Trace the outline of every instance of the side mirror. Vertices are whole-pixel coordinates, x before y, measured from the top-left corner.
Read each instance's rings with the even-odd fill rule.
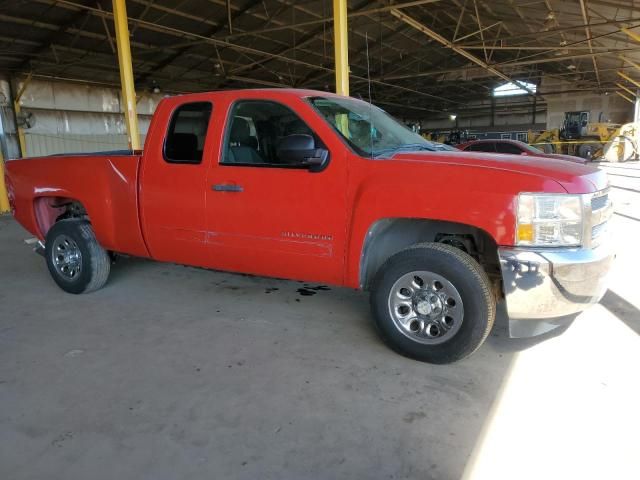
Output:
[[[520,155],[524,156],[528,156],[530,154],[526,151],[522,151]]]
[[[277,149],[277,155],[281,162],[288,165],[299,166],[308,168],[312,172],[317,172],[324,169],[328,161],[329,153],[327,149],[323,148],[316,148],[314,139],[311,135],[303,134],[293,134],[283,138],[279,143]]]

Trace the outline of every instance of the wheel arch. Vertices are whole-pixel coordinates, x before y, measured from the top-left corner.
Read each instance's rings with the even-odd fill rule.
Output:
[[[404,249],[416,244],[428,242],[443,243],[455,246],[475,258],[486,271],[489,276],[495,279],[501,279],[498,256],[498,245],[492,236],[484,230],[473,225],[448,221],[410,218],[384,218],[374,222],[367,231],[360,255],[359,276],[359,286],[364,290],[368,290],[378,270],[388,258]]]
[[[46,238],[47,233],[54,224],[60,220],[68,218],[81,218],[89,220],[89,216],[83,203],[77,199],[64,196],[39,196],[34,198],[33,203],[34,215],[38,231],[42,239]]]

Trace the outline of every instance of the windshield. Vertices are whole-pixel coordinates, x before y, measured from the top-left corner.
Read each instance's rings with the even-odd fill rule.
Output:
[[[426,140],[406,127],[379,108],[359,100],[336,97],[317,97],[309,99],[312,104],[332,127],[343,137],[358,154],[367,157],[386,158],[399,151],[411,151],[424,150],[433,151],[452,150],[449,146],[435,142],[431,142]]]
[[[542,150],[530,145],[523,143],[524,148],[533,153],[539,154],[543,154],[546,153]]]

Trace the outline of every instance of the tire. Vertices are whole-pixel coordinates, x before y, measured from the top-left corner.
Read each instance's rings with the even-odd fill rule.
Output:
[[[597,153],[598,151],[602,151],[603,145],[600,143],[586,143],[582,144],[578,147],[577,156],[578,156],[588,161],[592,161]]]
[[[438,243],[422,243],[406,249],[390,257],[375,275],[370,300],[374,322],[382,338],[392,349],[405,356],[421,361],[437,364],[451,363],[470,355],[480,347],[490,332],[495,318],[495,300],[488,277],[480,265],[466,253],[449,245]],[[410,312],[405,315],[405,303],[411,304]]]
[[[546,154],[552,154],[556,153],[554,145],[549,143],[545,143],[545,144],[538,145],[538,148],[542,149]]]
[[[101,288],[106,282],[109,275],[111,262],[108,254],[98,243],[89,222],[85,220],[68,219],[59,221],[53,225],[47,234],[45,244],[45,257],[48,269],[54,281],[66,292],[75,294],[88,293]]]
[[[606,144],[603,154],[600,160],[615,163],[628,161],[638,157],[638,154],[635,143],[632,138],[622,135],[615,137]]]

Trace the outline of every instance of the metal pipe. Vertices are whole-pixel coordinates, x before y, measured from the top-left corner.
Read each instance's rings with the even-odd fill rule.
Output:
[[[334,31],[335,61],[336,94],[349,96],[349,75],[348,52],[347,4],[347,0],[333,0]]]
[[[113,0],[113,9],[116,37],[122,94],[125,118],[129,140],[130,148],[134,150],[140,150],[141,148],[138,125],[134,80],[127,19],[126,5],[125,0]]]
[[[638,70],[640,70],[640,64],[622,55],[620,55],[619,58],[625,62],[629,63],[632,66]]]
[[[633,96],[634,96],[637,94],[622,84],[616,82],[616,84],[615,85],[624,90]]]
[[[632,98],[627,96],[619,91],[614,92],[624,99],[629,102],[635,104],[635,102]]]
[[[27,157],[26,143],[26,139],[24,129],[18,124],[18,120],[20,116],[21,111],[21,107],[19,101],[20,100],[14,100],[13,104],[15,116],[16,126],[16,130],[19,142],[20,154],[22,158]]]
[[[633,79],[624,73],[620,71],[618,71],[617,74],[624,79],[635,85],[636,87],[640,88],[640,82],[637,81]]]
[[[482,27],[481,27],[477,30],[471,33],[455,39],[456,43],[468,38],[472,37],[501,24],[503,22],[501,21],[492,24],[488,26]],[[480,48],[486,48],[483,44]],[[463,48],[463,45],[459,47]]]
[[[231,36],[233,34],[232,19],[232,15],[231,0],[227,0],[226,5],[227,11],[227,15],[228,31]]]
[[[12,96],[14,117],[16,132],[18,140],[21,158],[27,157],[26,140],[24,129],[19,125],[19,121],[21,110],[20,100],[32,78],[32,73],[29,73],[17,93],[13,96],[13,90],[11,82],[9,84]]]
[[[515,51],[556,51],[589,50],[589,47],[581,46],[523,46],[495,46],[487,47],[480,45],[468,45],[460,44],[462,45],[454,44],[457,46],[466,50],[481,50],[487,48],[492,50]],[[592,46],[594,51],[608,51],[612,48],[605,46]]]
[[[621,31],[628,35],[629,37],[638,42],[640,42],[640,36],[638,33],[634,32],[633,32],[628,28],[621,28]],[[631,28],[636,28],[637,26],[633,27]]]
[[[590,19],[587,10],[586,0],[580,0],[580,5],[583,21],[585,25],[585,32],[587,40],[588,45],[591,53],[593,53],[592,39],[592,35],[590,25],[589,27]],[[596,79],[599,87],[601,84],[600,77],[597,62],[595,56],[591,56],[594,68]]]
[[[0,148],[0,213],[5,213],[10,211],[10,206],[8,197],[7,188],[5,182],[4,157]]]

